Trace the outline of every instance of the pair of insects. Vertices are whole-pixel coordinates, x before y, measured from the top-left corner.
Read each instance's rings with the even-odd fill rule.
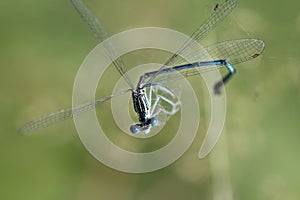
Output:
[[[151,127],[161,125],[156,116],[163,113],[170,116],[176,113],[180,107],[180,101],[172,91],[163,85],[160,78],[171,73],[179,73],[185,77],[224,67],[229,71],[220,81],[215,84],[214,90],[216,94],[220,93],[220,87],[229,81],[236,71],[233,65],[253,59],[260,55],[264,48],[264,42],[257,39],[242,39],[226,41],[212,45],[205,48],[213,60],[202,61],[170,67],[177,59],[183,59],[179,56],[190,51],[189,45],[194,41],[199,42],[229,14],[237,4],[237,0],[227,0],[224,2],[216,5],[213,12],[207,20],[191,35],[190,40],[185,43],[182,48],[169,59],[156,71],[148,72],[141,76],[135,88],[124,69],[124,64],[120,58],[113,60],[114,66],[128,84],[131,89],[114,94],[74,108],[63,110],[46,115],[40,117],[28,122],[20,129],[20,133],[25,133],[34,131],[39,129],[44,128],[64,120],[68,119],[85,111],[93,109],[95,105],[100,104],[114,97],[125,94],[130,91],[132,94],[133,107],[138,117],[139,122],[130,126],[130,131],[134,134],[141,132],[146,134],[150,132]],[[71,0],[71,2],[80,15],[93,33],[96,39],[100,42],[109,37],[104,28],[93,14],[81,0]],[[105,48],[109,54],[114,55],[115,51],[113,46],[107,45]],[[159,105],[161,101],[167,103],[172,109],[165,109]],[[160,93],[167,94],[162,96]],[[152,99],[154,96],[154,102]]]

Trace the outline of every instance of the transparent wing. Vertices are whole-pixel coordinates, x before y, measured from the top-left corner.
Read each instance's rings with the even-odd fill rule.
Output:
[[[96,105],[100,104],[112,98],[113,97],[122,95],[132,90],[130,89],[119,92],[113,95],[107,96],[103,98],[101,98],[89,103],[80,105],[78,107],[61,110],[56,112],[41,116],[28,122],[21,127],[18,132],[21,134],[32,132],[55,124],[60,122],[71,118],[74,116],[79,114],[83,112],[89,111],[94,109]]]
[[[265,46],[263,40],[253,39],[240,39],[236,40],[231,40],[222,42],[207,46],[202,52],[196,51],[198,52],[190,52],[186,57],[193,57],[195,53],[200,57],[205,58],[208,54],[211,60],[211,61],[216,60],[225,60],[229,61],[232,65],[237,64],[248,61],[257,57],[263,52]],[[190,68],[184,69],[180,71],[176,71],[167,74],[158,75],[154,82],[162,82],[179,79],[179,78],[192,76],[211,71],[223,67],[222,65],[217,66],[215,65],[210,65],[208,66],[199,66],[194,68]],[[185,64],[187,62],[183,60],[178,60],[175,62],[175,66]],[[210,61],[209,59],[205,61]]]
[[[108,34],[104,27],[95,16],[88,8],[83,2],[82,0],[71,0],[72,5],[73,5],[81,17],[87,25],[94,36],[98,41],[99,43],[103,41],[108,38]],[[118,58],[118,54],[115,46],[109,42],[107,42],[103,43],[107,54],[113,62],[114,65],[117,70],[133,90],[134,86],[127,75],[125,70],[124,68],[124,64],[121,58]]]
[[[208,53],[210,57],[215,60],[218,59],[225,59],[231,63],[233,65],[248,61],[259,56],[263,51],[265,46],[264,42],[262,40],[254,39],[240,39],[236,40],[231,40],[207,46],[205,49]]]
[[[182,60],[182,55],[190,54],[189,53],[190,49],[192,49],[194,42],[192,41],[197,41],[197,42],[201,41],[204,37],[208,35],[208,33],[212,30],[230,13],[236,5],[237,4],[237,0],[226,0],[223,3],[218,5],[218,7],[210,16],[191,36],[189,40],[185,43],[181,49],[176,52],[173,56],[168,59],[162,67],[158,70],[157,74],[148,79],[149,80],[145,83],[148,84],[152,82],[156,82],[155,77],[160,73],[158,72],[162,70],[168,66],[174,66],[174,63],[179,62]]]

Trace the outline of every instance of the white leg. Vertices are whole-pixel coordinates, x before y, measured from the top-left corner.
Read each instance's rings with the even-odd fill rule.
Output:
[[[176,113],[179,109],[179,107],[181,103],[171,90],[167,89],[167,88],[160,85],[153,85],[155,86],[150,86],[149,97],[149,99],[151,102],[152,92],[156,94],[156,98],[153,104],[152,106],[151,104],[151,116],[154,117],[160,113],[162,112],[168,115],[172,115]],[[167,110],[161,107],[160,107],[157,109],[157,106],[159,106],[159,102],[162,101],[163,101],[170,105],[172,108],[171,110]],[[174,99],[170,99],[162,95],[158,94],[159,91],[163,92],[167,94],[173,98]],[[157,110],[155,113],[156,108]]]

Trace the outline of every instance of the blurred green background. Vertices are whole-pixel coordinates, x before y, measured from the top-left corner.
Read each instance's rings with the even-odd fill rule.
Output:
[[[18,135],[17,130],[24,122],[39,115],[65,108],[71,105],[73,83],[81,62],[97,43],[68,0],[32,0],[22,1],[0,1],[0,61],[1,71],[0,86],[1,90],[0,107],[1,154],[0,169],[0,199],[73,199],[194,199],[288,199],[293,200],[300,199],[300,177],[298,171],[300,167],[299,153],[300,129],[300,62],[299,57],[300,19],[299,2],[295,0],[279,1],[240,0],[238,5],[231,15],[214,30],[204,42],[249,37],[264,39],[266,48],[261,58],[237,66],[238,73],[226,88],[227,96],[227,118],[224,131],[214,151],[206,158],[200,161],[197,157],[201,138],[195,141],[187,152],[176,162],[164,169],[146,174],[129,174],[116,171],[105,166],[93,158],[81,143],[76,133],[72,119],[30,135]],[[138,27],[153,26],[169,28],[188,34],[192,33],[206,18],[218,1],[200,0],[155,0],[151,1],[85,0],[88,5],[102,21],[111,34]]]

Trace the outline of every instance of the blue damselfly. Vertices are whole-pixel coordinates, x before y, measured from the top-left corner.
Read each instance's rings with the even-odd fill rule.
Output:
[[[220,87],[229,81],[236,71],[233,65],[248,61],[260,55],[264,48],[264,42],[257,39],[245,39],[231,40],[207,46],[205,49],[209,54],[213,60],[203,61],[178,65],[176,65],[182,58],[178,55],[185,54],[190,54],[190,49],[191,41],[200,41],[226,17],[233,9],[237,5],[237,0],[227,0],[224,2],[216,5],[213,12],[207,20],[191,35],[190,40],[185,43],[181,49],[172,56],[157,70],[148,72],[141,76],[136,88],[129,78],[124,68],[123,60],[119,58],[112,60],[114,66],[128,84],[130,89],[107,96],[77,107],[63,110],[42,116],[26,123],[18,132],[25,133],[44,128],[70,118],[83,112],[94,109],[96,105],[100,104],[114,97],[122,95],[128,92],[132,92],[132,97],[134,109],[138,116],[139,123],[131,125],[130,129],[132,133],[136,134],[140,132],[148,133],[153,126],[160,125],[156,116],[162,113],[169,115],[173,115],[179,110],[180,102],[177,98],[171,99],[165,96],[155,95],[154,102],[151,101],[152,95],[156,91],[161,91],[169,96],[174,96],[173,92],[161,83],[168,77],[164,75],[175,72],[179,72],[184,77],[196,75],[224,67],[229,71],[220,81],[215,84],[214,90],[216,94],[220,94]],[[102,25],[93,14],[81,0],[71,0],[71,2],[91,31],[96,39],[101,42],[109,36]],[[173,109],[167,110],[161,108],[157,109],[158,103],[161,99],[170,105]],[[108,54],[113,58],[116,51],[113,45],[106,44],[105,48]]]

